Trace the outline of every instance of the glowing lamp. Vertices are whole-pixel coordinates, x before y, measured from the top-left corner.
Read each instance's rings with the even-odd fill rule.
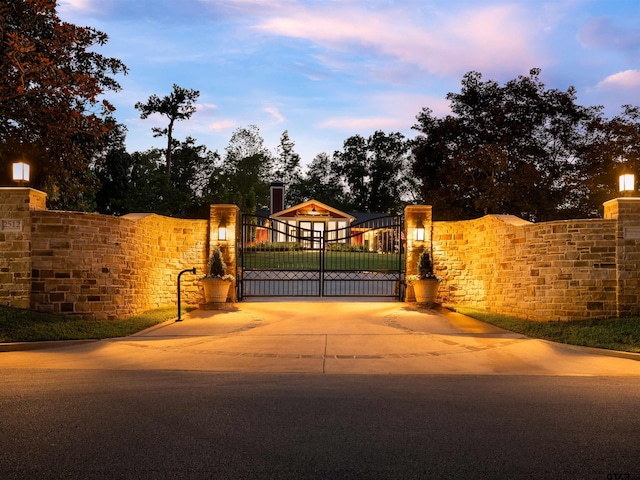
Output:
[[[420,227],[415,229],[415,233],[414,237],[416,241],[424,241],[425,239],[425,229],[422,227]]]
[[[635,174],[623,174],[619,176],[619,191],[623,193],[631,192],[635,191]]]
[[[227,228],[223,226],[219,226],[218,229],[218,240],[221,241],[226,241],[227,239]]]
[[[13,181],[20,183],[25,183],[29,182],[30,176],[30,167],[28,163],[22,162],[13,163]]]

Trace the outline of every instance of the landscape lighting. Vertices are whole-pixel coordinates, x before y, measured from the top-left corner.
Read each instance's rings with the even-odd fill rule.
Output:
[[[30,172],[30,166],[25,162],[19,162],[13,163],[13,181],[20,183],[25,183],[29,182]]]

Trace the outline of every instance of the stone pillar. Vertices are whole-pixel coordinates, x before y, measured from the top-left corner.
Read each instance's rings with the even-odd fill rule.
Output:
[[[237,244],[241,239],[242,217],[240,213],[240,209],[235,205],[210,205],[210,218],[209,247],[208,257],[210,257],[212,249],[216,245],[220,247],[225,262],[227,267],[226,273],[236,276],[237,258]],[[236,302],[236,279],[229,290],[229,294],[228,301]]]
[[[46,194],[30,188],[14,187],[0,188],[0,304],[20,308],[30,308],[32,264],[31,255],[31,210],[46,210]]]
[[[616,264],[617,274],[617,316],[621,317],[640,316],[640,198],[630,197],[632,198],[617,198],[604,203],[604,215],[605,219],[617,220]]]
[[[404,213],[404,233],[406,241],[405,262],[405,269],[406,275],[412,275],[417,274],[417,267],[420,255],[425,249],[431,251],[432,241],[432,207],[424,205],[406,206]],[[415,301],[412,288],[406,289],[405,301]]]

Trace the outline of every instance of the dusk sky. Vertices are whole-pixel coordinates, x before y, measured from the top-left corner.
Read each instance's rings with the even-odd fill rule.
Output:
[[[222,155],[234,129],[257,124],[268,148],[274,152],[282,132],[287,129],[305,165],[319,153],[341,149],[344,140],[355,133],[367,137],[375,131],[401,132],[412,139],[416,115],[427,106],[439,116],[448,114],[447,92],[459,92],[462,76],[471,69],[482,73],[484,79],[503,83],[536,67],[542,68],[541,80],[550,88],[577,88],[579,104],[586,106],[604,105],[607,118],[620,113],[622,104],[640,105],[640,0],[179,0],[58,0],[61,19],[82,26],[91,26],[109,34],[109,43],[98,52],[122,60],[130,70],[128,76],[118,76],[123,91],[106,95],[117,108],[116,118],[128,128],[127,147],[130,152],[164,146],[164,139],[152,138],[152,126],[167,126],[164,120],[152,117],[142,121],[133,106],[153,94],[166,96],[175,84],[200,91],[198,110],[190,120],[176,124],[175,136],[182,141],[188,134]]]

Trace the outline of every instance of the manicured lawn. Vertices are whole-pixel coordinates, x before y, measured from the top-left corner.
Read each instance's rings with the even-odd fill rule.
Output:
[[[485,312],[468,307],[457,306],[455,310],[463,314],[514,332],[537,338],[568,344],[640,353],[640,318],[636,317],[632,318],[560,322],[535,322],[508,316]]]
[[[59,315],[45,314],[28,310],[5,307],[0,306],[0,343],[8,342],[31,341],[94,339],[112,338],[127,336],[167,320],[177,317],[177,309],[173,307],[151,310],[124,320],[105,321],[95,320],[87,320]]]
[[[251,269],[316,270],[320,268],[321,255],[319,251],[306,250],[308,251],[272,251],[244,252],[244,268]],[[329,252],[323,253],[325,270],[345,270],[349,271],[364,270],[395,270],[404,265],[404,255],[400,259],[398,254],[380,254],[373,252]]]

